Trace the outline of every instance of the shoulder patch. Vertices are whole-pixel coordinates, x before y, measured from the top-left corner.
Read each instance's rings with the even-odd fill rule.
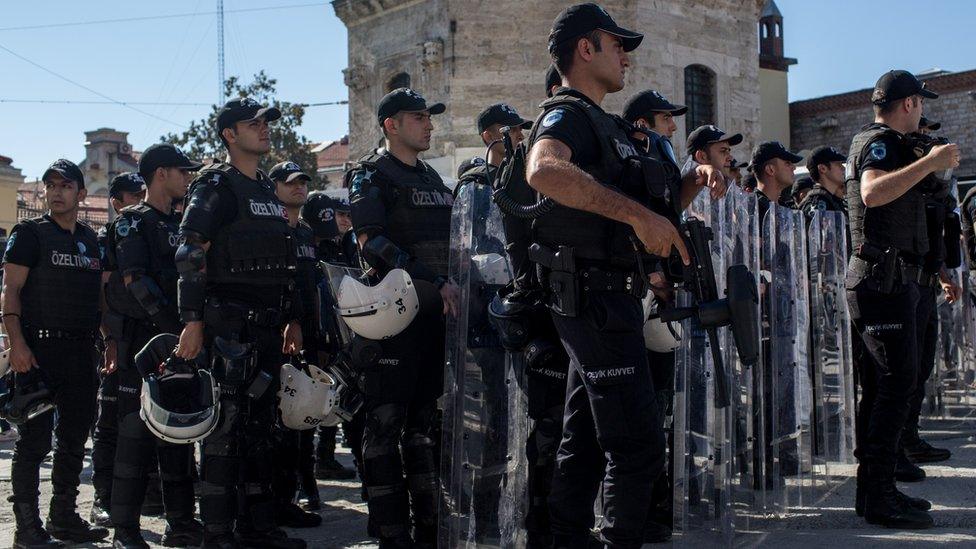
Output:
[[[18,233],[14,232],[7,240],[5,248],[5,252],[9,251],[13,248],[15,241],[16,237]]]
[[[357,170],[353,175],[350,185],[350,194],[355,193],[359,191],[363,184],[367,184],[371,182],[371,179],[377,170],[364,167]]]
[[[557,108],[550,112],[543,118],[541,125],[546,128],[550,127],[562,119],[565,111],[561,108]]]
[[[868,153],[868,158],[875,160],[883,160],[887,156],[887,152],[886,145],[883,141],[876,141],[870,145]]]

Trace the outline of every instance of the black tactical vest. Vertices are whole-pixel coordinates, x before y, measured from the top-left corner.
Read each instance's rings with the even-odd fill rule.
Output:
[[[599,164],[579,167],[600,182],[646,204],[649,199],[640,166],[640,157],[624,128],[625,123],[584,99],[575,90],[564,89],[542,104],[543,113],[539,116],[527,141],[527,150],[531,148],[544,117],[555,108],[569,108],[584,114],[594,129],[600,147]],[[553,249],[561,245],[574,247],[576,259],[618,268],[633,268],[636,264],[635,247],[629,238],[635,234],[630,226],[592,213],[556,204],[551,212],[536,219],[533,223],[534,241]]]
[[[367,154],[358,162],[365,170],[377,170],[387,185],[386,193],[388,201],[386,234],[402,249],[439,276],[448,276],[448,255],[453,197],[437,172],[418,158],[418,170],[406,169],[389,156],[388,152]]]
[[[287,286],[294,275],[296,266],[295,247],[285,208],[277,198],[273,185],[264,175],[259,173],[261,180],[257,182],[246,177],[229,164],[221,163],[210,167],[201,173],[202,178],[212,174],[220,174],[221,181],[233,194],[237,202],[237,216],[232,222],[218,229],[207,255],[207,283],[267,286]]]
[[[847,203],[842,199],[837,197],[819,184],[815,184],[804,198],[799,205],[799,209],[810,215],[815,211],[839,211],[847,215]],[[822,209],[819,204],[823,204]]]
[[[681,197],[681,171],[674,154],[673,147],[670,140],[653,132],[649,132],[654,135],[648,135],[648,146],[647,155],[659,162],[662,172],[662,178],[646,178],[649,184],[648,189],[652,202],[651,206],[653,210],[666,216],[677,226],[680,222],[680,217],[682,212]]]
[[[926,229],[925,204],[921,193],[914,187],[897,199],[883,206],[866,208],[861,197],[860,182],[862,172],[860,162],[866,148],[883,134],[894,137],[903,149],[898,151],[900,157],[907,166],[915,156],[909,148],[903,135],[882,124],[873,123],[866,126],[854,137],[849,153],[846,172],[847,184],[846,188],[852,244],[852,250],[856,253],[862,244],[868,243],[881,250],[894,247],[904,254],[910,254],[909,260],[919,260],[928,250],[928,235]]]
[[[483,185],[491,185],[491,177],[489,174],[489,165],[484,164],[471,167],[460,175],[457,185],[454,190],[453,195],[456,197],[464,185],[473,183]],[[491,167],[493,174],[498,168]]]
[[[102,263],[96,233],[84,224],[77,223],[73,234],[63,229],[47,215],[20,222],[36,234],[40,243],[39,263],[31,269],[21,292],[21,316],[23,323],[35,328],[57,329],[75,332],[93,331],[97,327],[101,281]]]
[[[310,226],[302,220],[293,229],[296,248],[298,287],[303,299],[307,304],[312,302],[315,292],[315,287],[319,278],[318,253],[313,232]]]
[[[176,302],[178,273],[175,264],[175,253],[179,243],[179,219],[174,216],[165,215],[146,203],[142,202],[122,210],[117,218],[108,227],[106,241],[106,258],[108,263],[116,266],[110,275],[105,290],[106,304],[115,312],[128,317],[139,319],[148,318],[147,314],[125,287],[123,273],[117,269],[116,245],[119,239],[126,237],[129,230],[136,230],[146,243],[149,251],[149,262],[146,268],[145,276],[152,278],[162,291],[168,305],[176,312]]]

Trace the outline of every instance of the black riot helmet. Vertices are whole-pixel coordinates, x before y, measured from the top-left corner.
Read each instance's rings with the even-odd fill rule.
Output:
[[[21,425],[34,418],[54,408],[54,396],[46,384],[44,374],[36,367],[26,373],[16,375],[12,373],[8,374],[7,379],[8,391],[0,396],[0,416],[15,425]]]

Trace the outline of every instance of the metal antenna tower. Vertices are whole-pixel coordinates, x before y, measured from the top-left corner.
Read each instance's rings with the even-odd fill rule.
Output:
[[[217,0],[217,38],[218,42],[217,47],[218,81],[218,105],[223,105],[225,98],[225,71],[224,48],[224,15],[223,0]]]

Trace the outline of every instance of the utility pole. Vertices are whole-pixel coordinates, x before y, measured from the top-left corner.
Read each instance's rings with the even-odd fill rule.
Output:
[[[225,100],[225,73],[224,50],[224,17],[223,0],[217,0],[217,41],[218,39],[217,50],[218,78],[218,106],[223,104]]]

